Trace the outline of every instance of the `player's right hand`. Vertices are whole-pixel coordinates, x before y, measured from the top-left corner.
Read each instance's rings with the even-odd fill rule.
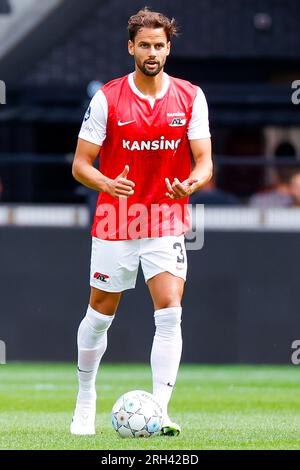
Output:
[[[108,193],[113,197],[115,198],[124,197],[129,197],[133,195],[134,194],[134,190],[135,184],[133,181],[127,179],[127,176],[129,172],[129,166],[125,165],[124,169],[121,174],[118,175],[114,180],[110,180]]]

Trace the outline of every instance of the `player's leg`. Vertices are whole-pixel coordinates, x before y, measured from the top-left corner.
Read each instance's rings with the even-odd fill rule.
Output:
[[[183,237],[163,237],[159,239],[149,239],[145,244],[145,248],[141,257],[144,274],[154,305],[154,316],[156,329],[151,354],[151,362],[153,381],[153,392],[162,406],[165,417],[164,434],[177,435],[180,431],[180,427],[169,420],[168,413],[168,406],[175,383],[180,362],[182,347],[181,324],[181,303],[186,275],[187,267],[186,255]]]
[[[77,338],[78,350],[78,379],[79,387],[75,411],[71,425],[71,434],[95,434],[96,394],[95,382],[99,365],[107,347],[107,332],[112,322],[121,297],[121,293],[107,292],[91,287],[91,291],[88,309],[85,316],[79,326]]]
[[[154,315],[156,329],[151,352],[151,363],[153,382],[153,393],[162,406],[164,415],[163,434],[168,435],[178,435],[180,432],[180,426],[169,419],[168,412],[168,406],[175,384],[181,357],[182,347],[181,322],[181,302],[184,286],[184,280],[167,272],[163,272],[155,276],[148,281],[149,288],[153,301],[155,310]]]
[[[139,262],[136,244],[129,241],[107,241],[93,238],[91,262],[91,276],[90,280],[91,292],[88,308],[86,314],[79,327],[78,334],[78,371],[79,389],[76,406],[71,428],[72,434],[95,434],[96,395],[95,384],[97,372],[101,359],[107,347],[107,332],[112,322],[120,300],[122,291],[134,287],[135,285]]]
[[[88,402],[95,400],[96,396],[95,385],[96,376],[99,365],[107,347],[107,332],[112,322],[121,297],[121,293],[115,293],[107,292],[91,287],[91,291],[88,309],[85,316],[80,324],[77,337],[78,349],[78,369],[79,389],[78,398],[82,401]]]

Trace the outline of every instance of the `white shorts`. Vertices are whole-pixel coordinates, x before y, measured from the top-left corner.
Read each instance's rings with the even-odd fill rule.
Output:
[[[170,236],[132,240],[111,241],[99,239],[93,236],[92,240],[90,286],[109,292],[120,292],[135,287],[140,260],[142,266],[145,282],[156,275],[162,272],[168,272],[185,280],[187,269],[187,259],[184,239],[184,235],[178,236]]]

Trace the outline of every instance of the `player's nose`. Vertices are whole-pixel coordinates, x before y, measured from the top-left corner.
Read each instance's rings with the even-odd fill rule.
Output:
[[[156,56],[156,50],[154,46],[151,46],[150,48],[149,55],[149,59],[154,59]]]

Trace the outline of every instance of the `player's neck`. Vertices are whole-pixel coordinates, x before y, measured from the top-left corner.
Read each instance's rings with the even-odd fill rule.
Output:
[[[135,85],[142,94],[154,98],[162,91],[164,78],[162,69],[156,76],[147,76],[138,69],[136,69],[133,75]]]

